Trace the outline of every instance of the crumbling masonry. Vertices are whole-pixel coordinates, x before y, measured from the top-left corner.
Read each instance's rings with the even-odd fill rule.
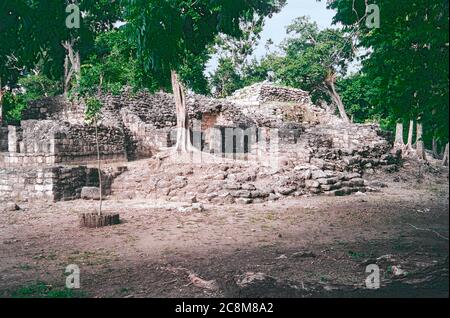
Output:
[[[375,125],[346,124],[333,114],[313,105],[307,93],[301,90],[280,87],[261,82],[237,92],[227,100],[219,100],[193,94],[188,97],[188,110],[192,125],[191,130],[194,146],[212,155],[244,162],[256,162],[262,166],[270,166],[275,155],[277,162],[277,168],[281,176],[271,189],[258,189],[253,185],[259,182],[252,177],[245,181],[223,179],[222,186],[205,200],[213,201],[216,197],[222,197],[229,201],[247,203],[297,193],[325,193],[331,195],[343,195],[370,189],[362,178],[364,173],[375,173],[375,169],[396,170],[399,157],[391,153],[392,145],[390,138]],[[67,200],[80,198],[83,187],[98,186],[98,172],[95,166],[97,155],[95,137],[95,128],[84,122],[84,106],[82,102],[69,102],[58,96],[32,102],[24,113],[20,126],[0,126],[0,200]],[[173,145],[176,135],[176,117],[173,96],[165,93],[150,94],[146,92],[133,93],[125,91],[119,96],[106,95],[101,97],[103,107],[98,132],[102,163],[123,163],[140,159],[151,158],[161,151]],[[125,170],[116,168],[105,172],[105,195],[115,191],[123,191],[120,178],[127,178],[126,173],[119,177]]]

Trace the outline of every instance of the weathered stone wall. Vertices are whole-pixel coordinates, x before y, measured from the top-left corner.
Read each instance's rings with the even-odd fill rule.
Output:
[[[19,168],[0,168],[0,201],[5,201],[10,200],[21,201],[37,199],[52,200],[54,199],[53,188],[53,173],[51,168],[38,168],[34,169],[21,167]]]
[[[27,120],[21,122],[21,126],[9,126],[10,136],[10,152],[18,152],[24,154],[45,154],[54,153],[54,138],[56,134],[63,132],[67,132],[69,129],[67,124],[51,120]]]
[[[255,143],[261,139],[261,132],[267,128],[278,129],[279,144],[278,149],[280,155],[287,160],[308,163],[312,160],[345,161],[360,161],[353,158],[380,158],[390,150],[391,144],[381,133],[380,129],[372,125],[360,125],[346,124],[335,115],[313,104],[307,92],[301,90],[275,86],[268,83],[259,83],[236,92],[229,100],[218,100],[196,95],[189,95],[187,99],[188,113],[192,123],[191,132],[195,146],[209,152],[237,157],[251,157],[255,151]],[[137,159],[150,157],[162,149],[173,145],[176,137],[176,117],[173,95],[164,93],[151,94],[145,91],[135,94],[125,90],[120,96],[106,95],[98,97],[103,101],[102,124],[110,130],[105,133],[106,138],[102,139],[102,158],[113,160]],[[65,125],[65,130],[54,132],[51,124],[44,121],[36,126],[32,120],[22,126],[22,128],[10,133],[11,161],[17,163],[29,161],[52,164],[60,162],[83,163],[96,159],[93,132],[77,124]],[[42,118],[65,118],[66,114],[70,114],[70,105],[62,99],[54,98],[47,104],[43,102],[36,103],[28,111],[32,116]],[[270,158],[274,156],[273,147],[269,150],[265,149],[256,150]],[[257,130],[254,138],[240,131],[250,128]],[[77,117],[78,111],[73,111],[73,122]],[[367,160],[363,159],[361,164],[367,164]],[[27,153],[27,158],[19,158]],[[57,127],[62,125],[57,120]]]
[[[315,163],[320,169],[345,172],[356,172],[360,173],[373,171],[374,167],[396,165],[398,160],[389,152],[392,148],[392,143],[385,135],[377,125],[351,125],[347,127],[339,126],[334,127],[317,125],[307,128],[290,125],[286,125],[278,129],[259,127],[253,127],[247,130],[230,127],[214,127],[209,134],[212,138],[205,143],[203,150],[211,152],[222,157],[253,161],[266,166],[290,164],[290,166]]]
[[[281,102],[293,102],[301,104],[307,104],[312,103],[309,94],[305,91],[298,89],[279,87],[271,85],[262,85],[260,91],[260,100],[263,102],[274,102],[272,101]]]
[[[54,139],[54,152],[57,158],[56,162],[67,163],[78,163],[91,162],[97,160],[97,147],[95,133],[95,127],[84,125],[71,125],[67,132],[60,132],[55,134]],[[124,133],[120,129],[103,126],[98,127],[98,139],[100,156],[101,160],[108,161],[126,161],[126,157]]]
[[[0,201],[8,201],[10,200],[17,201],[48,200],[49,201],[70,200],[75,199],[80,197],[82,187],[87,186],[98,186],[98,170],[82,166],[78,167],[42,167],[34,168],[28,167],[0,168]]]
[[[62,95],[60,96],[50,97],[30,102],[22,114],[22,120],[52,120],[63,121],[71,123],[84,123],[84,116],[85,104],[75,101],[68,101]]]
[[[128,138],[127,143],[127,151],[129,159],[135,159],[148,158],[152,156],[162,148],[168,147],[172,146],[171,133],[170,135],[171,128],[165,128],[157,129],[154,125],[145,123],[142,119],[127,109],[123,109],[121,112],[125,132]]]
[[[134,94],[128,91],[124,91],[120,96],[107,95],[99,96],[103,104],[102,114],[103,120],[105,125],[119,126],[122,121],[122,116],[132,114],[142,122],[152,126],[157,129],[162,129],[176,127],[176,119],[175,104],[173,95],[161,92],[154,94],[144,91]],[[198,119],[201,121],[203,114],[221,114],[222,120],[231,122],[235,125],[255,123],[252,119],[246,117],[234,105],[228,101],[210,98],[199,95],[191,94],[187,96],[187,106],[188,114],[191,120]]]
[[[262,83],[258,83],[244,88],[235,92],[228,100],[234,101],[238,101],[257,104],[265,103],[270,102],[294,102],[300,104],[310,104],[311,102],[308,92],[298,89],[289,88],[285,87],[277,86],[267,82]]]
[[[74,164],[83,164],[97,160],[97,148],[95,134],[95,127],[84,125],[71,125],[65,122],[52,121],[48,120],[30,120],[26,121],[22,121],[21,126],[9,126],[8,143],[8,153],[4,154],[3,165],[33,165],[63,163]],[[110,162],[113,161],[126,161],[125,140],[124,134],[121,129],[103,126],[99,126],[98,131],[99,147],[101,160]]]
[[[234,104],[236,109],[238,109],[246,116],[253,119],[259,127],[265,127],[278,128],[288,123],[294,123],[315,124],[319,123],[325,112],[319,108],[313,105],[308,93],[302,90],[280,87],[267,83],[258,83],[235,92],[228,100]]]
[[[8,128],[6,127],[0,126],[0,152],[7,152],[8,150]]]
[[[135,93],[126,90],[119,96],[108,94],[99,97],[103,104],[101,115],[101,121],[104,126],[122,130],[124,135],[127,158],[132,160],[150,157],[162,148],[172,146],[176,140],[176,122],[175,105],[173,95],[161,92],[154,94],[144,91]],[[205,115],[210,127],[216,125],[234,127],[240,126],[245,127],[255,125],[254,121],[246,116],[230,102],[193,94],[187,96],[187,103],[188,113],[192,123],[196,120],[202,121]],[[71,123],[73,125],[81,125],[83,121],[82,114],[85,107],[82,100],[78,101],[78,109],[74,108],[73,103],[66,100],[62,97],[52,97],[31,103],[23,116],[27,119],[37,119],[41,122],[46,120],[56,123],[56,127],[61,126],[62,121]],[[23,150],[16,150],[15,153],[26,153],[33,154],[33,159],[24,159],[38,163],[47,162],[69,162],[65,160],[43,158],[37,154],[48,153],[50,149],[58,149],[59,144],[52,144],[52,137],[46,137],[45,131],[52,131],[53,126],[40,129],[42,135],[33,132],[40,130],[34,127],[33,121],[26,121],[30,127],[17,131],[18,137],[23,144]],[[14,155],[12,161],[19,162],[24,161],[20,155]],[[113,159],[118,158],[113,148],[112,155]],[[20,148],[21,144],[17,143],[14,147]],[[86,150],[82,150],[78,153],[86,153]],[[89,160],[90,156],[83,156]]]

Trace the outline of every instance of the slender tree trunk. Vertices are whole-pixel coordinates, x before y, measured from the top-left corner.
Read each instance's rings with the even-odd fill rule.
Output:
[[[79,52],[74,50],[75,39],[71,39],[62,43],[62,45],[66,50],[66,54],[64,64],[64,93],[66,96],[70,87],[70,83],[73,77],[75,76],[76,81],[79,82],[81,75],[81,64]]]
[[[432,149],[433,157],[436,159],[440,158],[439,157],[438,147],[438,143],[435,136],[434,138],[433,136],[432,141]]]
[[[402,122],[398,122],[396,126],[396,135],[395,139],[394,146],[396,149],[403,149],[405,145],[404,143],[403,134],[403,124]]]
[[[98,119],[96,114],[95,121],[95,136],[96,140],[97,160],[98,166],[99,186],[99,200],[100,198],[99,205],[99,211],[98,215],[101,216],[102,214],[103,189],[102,184],[101,164],[100,151],[99,147],[98,134]]]
[[[98,114],[99,116],[98,112],[95,116],[95,130],[97,157],[98,166],[99,180],[99,192],[100,190],[99,196],[100,200],[99,201],[99,216],[103,215],[102,214],[103,191],[102,177],[101,170],[101,162],[99,145],[98,134]],[[102,94],[103,77],[103,73],[101,73],[99,78],[98,97],[100,98]],[[100,112],[100,110],[97,111]]]
[[[66,54],[64,61],[64,89],[64,96],[68,97],[67,96],[68,92],[68,88],[70,80],[71,74],[70,76],[69,61],[68,57]]]
[[[177,136],[176,151],[180,153],[186,153],[192,151],[192,145],[189,130],[189,124],[187,111],[186,104],[185,91],[183,85],[180,81],[176,72],[172,70],[171,74],[172,84],[176,107],[177,123]]]
[[[339,111],[341,117],[346,123],[350,123],[350,120],[346,113],[345,108],[345,107],[340,96],[337,92],[335,86],[336,77],[334,74],[330,74],[326,80],[327,84],[330,89],[330,94],[336,105]]]
[[[414,121],[412,120],[410,120],[409,131],[408,135],[408,139],[406,147],[409,149],[413,149],[413,141],[414,125]]]
[[[3,124],[3,89],[1,79],[0,77],[0,128]]]
[[[449,166],[449,143],[447,143],[445,147],[442,163],[443,166]]]
[[[418,121],[417,124],[416,146],[416,151],[419,158],[423,160],[426,160],[426,156],[424,143],[423,138],[423,125],[422,123]]]

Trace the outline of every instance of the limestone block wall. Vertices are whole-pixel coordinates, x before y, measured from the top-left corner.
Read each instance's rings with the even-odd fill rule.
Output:
[[[244,88],[235,92],[229,99],[233,101],[239,100],[248,104],[253,104],[271,102],[293,102],[301,104],[310,104],[311,102],[308,92],[299,89],[277,86],[268,82],[258,83]]]
[[[228,100],[233,103],[244,115],[253,119],[261,127],[271,127],[275,128],[285,123],[293,122],[298,123],[314,123],[318,122],[316,111],[316,107],[313,105],[308,93],[302,90],[275,86],[268,83],[258,83],[235,92]]]
[[[85,107],[84,104],[76,101],[71,102],[66,100],[65,96],[59,95],[61,96],[48,97],[43,99],[30,102],[27,108],[22,112],[22,120],[52,120],[63,121],[73,123],[84,123],[84,111]]]
[[[378,125],[368,124],[349,124],[345,125],[340,125],[321,127],[321,133],[330,136],[332,141],[332,147],[335,148],[347,149],[351,151],[362,152],[364,151],[373,156],[380,156],[388,152],[392,149],[393,143],[391,136],[387,133],[382,131]]]
[[[128,154],[132,156],[132,159],[149,158],[162,148],[169,147],[173,144],[171,139],[170,128],[161,128],[159,129],[153,125],[145,122],[138,116],[127,109],[123,109],[121,112],[124,129],[128,136],[127,147]]]
[[[70,200],[75,199],[80,197],[82,187],[87,186],[97,186],[98,170],[84,166],[74,167],[60,167],[18,167],[0,168],[0,201],[22,201],[45,200],[51,201]]]
[[[8,127],[6,127],[0,126],[0,152],[7,152],[8,150]]]
[[[290,128],[275,129],[260,127],[250,127],[246,128],[234,127],[214,126],[216,127],[210,128],[208,132],[204,134],[203,138],[209,137],[204,141],[204,145],[203,151],[213,153],[226,158],[242,160],[265,160],[271,156],[286,152],[297,154],[305,149],[301,146],[299,147],[302,131],[301,129]]]
[[[392,143],[386,138],[377,125],[348,125],[348,127],[315,125],[306,129],[300,127],[264,128],[260,127],[253,130],[246,139],[241,138],[245,135],[237,128],[215,128],[214,149],[218,149],[223,157],[259,162],[260,164],[273,166],[291,164],[299,165],[313,163],[317,164],[322,169],[344,171],[355,171],[359,172],[380,165],[388,165],[394,161],[389,159]]]
[[[73,125],[61,122],[46,120],[31,120],[27,121],[22,121],[21,126],[9,126],[8,139],[8,153],[5,153],[3,159],[3,166],[26,165],[52,165],[57,163],[74,164],[85,164],[97,160],[97,148],[95,136],[95,127],[84,125]],[[99,148],[101,160],[107,162],[126,161],[125,137],[123,131],[117,128],[101,126],[98,129]]]
[[[55,155],[57,163],[61,163],[80,164],[95,161],[97,160],[97,147],[95,133],[95,127],[84,125],[72,125],[67,132],[59,132],[54,135],[53,148],[50,148]],[[117,128],[101,126],[98,129],[98,137],[100,157],[102,161],[126,161],[125,139],[123,131]]]
[[[260,100],[264,102],[278,101],[279,102],[295,102],[301,104],[307,104],[311,103],[311,101],[308,92],[298,89],[288,88],[271,85],[265,85],[263,84],[260,89]]]
[[[92,186],[96,187],[99,185],[98,180],[98,169],[94,168],[88,168],[84,166],[80,166],[78,167],[59,167],[53,170],[53,179],[54,183],[53,192],[54,197],[53,198],[54,201],[61,201],[79,199],[81,195],[81,191],[83,187],[88,186]]]

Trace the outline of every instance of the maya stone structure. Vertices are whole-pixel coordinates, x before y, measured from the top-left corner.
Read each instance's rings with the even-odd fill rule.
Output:
[[[372,173],[379,167],[395,169],[399,157],[391,153],[392,141],[377,125],[346,124],[336,116],[312,104],[307,92],[300,90],[275,86],[269,83],[259,83],[239,91],[225,101],[198,95],[188,95],[188,109],[194,146],[206,153],[219,157],[235,160],[256,162],[260,165],[271,165],[275,157],[277,167],[291,166],[291,173],[303,176],[298,185],[314,193],[346,194],[366,189],[361,177],[363,173]],[[52,97],[31,103],[24,113],[20,126],[0,126],[0,200],[30,200],[37,199],[60,200],[80,198],[83,187],[97,186],[98,172],[94,167],[97,159],[95,128],[84,123],[84,106],[82,102],[69,102],[60,97]],[[172,94],[140,92],[135,94],[125,90],[120,96],[106,95],[99,97],[103,104],[100,124],[98,130],[101,160],[105,163],[117,163],[152,157],[174,144],[176,137],[176,120],[174,100]],[[125,170],[119,169],[103,173],[106,194],[115,187],[110,184]],[[286,194],[294,192],[287,189]]]

